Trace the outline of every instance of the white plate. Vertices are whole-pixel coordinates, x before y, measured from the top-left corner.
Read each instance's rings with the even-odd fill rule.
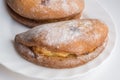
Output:
[[[96,58],[96,59],[92,61],[87,64],[80,67],[69,69],[52,69],[38,66],[31,63],[25,60],[18,55],[14,48],[13,43],[15,35],[17,34],[25,31],[29,29],[27,28],[13,20],[9,15],[5,7],[5,3],[3,2],[6,0],[0,0],[0,28],[1,26],[0,33],[1,38],[0,41],[0,63],[6,67],[13,71],[29,77],[37,78],[42,79],[52,79],[50,80],[57,79],[70,79],[78,76],[82,76],[85,73],[93,69],[99,65],[110,55],[115,45],[116,40],[116,36],[115,27],[113,22],[108,13],[100,6],[96,0],[86,0],[86,6],[84,11],[84,15],[86,15],[90,18],[96,18],[101,20],[106,23],[109,27],[109,40],[107,45],[105,49],[100,56]]]

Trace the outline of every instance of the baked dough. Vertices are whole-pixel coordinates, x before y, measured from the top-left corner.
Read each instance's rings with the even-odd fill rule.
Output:
[[[16,35],[15,40],[15,44],[16,48],[20,55],[29,61],[37,64],[43,66],[54,68],[69,68],[84,64],[92,60],[100,54],[103,50],[105,46],[104,45],[106,39],[108,35],[108,30],[107,26],[103,23],[96,19],[81,19],[83,20],[75,19],[77,20],[64,21],[55,23],[51,23],[38,26],[26,32]]]
[[[31,28],[42,24],[55,22],[64,21],[74,19],[79,19],[81,17],[81,13],[80,13],[66,17],[66,18],[55,19],[49,20],[50,19],[42,20],[34,20],[23,17],[17,14],[8,6],[8,10],[13,19],[14,19],[20,23],[26,25],[26,26]]]
[[[84,0],[6,0],[6,1],[8,5],[8,9],[10,12],[10,13],[14,19],[23,24],[28,26],[29,27],[34,27],[41,24],[52,22],[62,21],[64,20],[68,20],[78,17],[76,18],[80,18],[80,16],[84,8]]]

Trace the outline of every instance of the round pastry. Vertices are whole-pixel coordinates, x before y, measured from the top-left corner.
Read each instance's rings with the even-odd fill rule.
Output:
[[[76,18],[80,18],[80,16],[84,8],[84,0],[6,0],[6,1],[8,5],[8,10],[9,10],[12,17],[19,22],[30,27],[34,27],[41,24],[47,23],[60,21],[73,19]]]
[[[17,50],[22,57],[29,61],[39,65],[54,68],[69,68],[77,66],[82,65],[92,60],[98,56],[103,50],[105,46],[106,39],[108,35],[108,30],[107,26],[98,20],[94,19],[81,19],[83,20],[76,19],[78,20],[62,21],[64,22],[51,23],[38,26],[26,32],[16,35],[15,40],[15,45]]]

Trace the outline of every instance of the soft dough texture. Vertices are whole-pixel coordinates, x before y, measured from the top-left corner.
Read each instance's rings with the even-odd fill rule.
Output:
[[[6,2],[7,2],[10,13],[14,19],[21,23],[30,27],[34,27],[40,24],[48,23],[51,22],[55,22],[60,21],[73,19],[77,17],[78,18],[80,18],[80,16],[84,8],[84,0],[6,0]]]
[[[21,56],[22,56],[26,59],[34,63],[44,66],[55,68],[68,68],[73,67],[84,64],[88,62],[98,56],[103,49],[105,47],[103,46],[108,34],[108,30],[107,26],[98,20],[94,19],[85,19],[79,20],[79,19],[77,20],[66,21],[60,22],[47,24],[38,26],[26,32],[19,34],[15,37],[15,40],[16,48]],[[35,49],[32,49],[35,47],[40,48],[44,48],[54,53],[54,52],[59,53],[69,54],[75,56],[60,57],[62,56],[54,56],[44,55],[44,53],[36,53]]]
[[[83,10],[84,5],[83,2],[84,4],[83,0],[7,0],[8,5],[17,13],[22,16],[27,18],[36,20],[47,19],[56,19],[66,17],[74,14],[79,13]]]

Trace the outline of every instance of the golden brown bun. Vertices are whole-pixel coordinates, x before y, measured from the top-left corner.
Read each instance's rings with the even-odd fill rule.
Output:
[[[8,10],[9,10],[12,17],[17,21],[23,24],[28,26],[29,27],[33,27],[37,26],[41,24],[53,22],[63,21],[77,18],[80,18],[82,12],[84,8],[84,0],[53,0],[55,1],[51,0],[6,0],[6,1],[8,5]]]
[[[103,49],[104,47],[103,45],[108,34],[108,30],[107,26],[98,20],[94,19],[85,19],[79,20],[73,20],[60,22],[47,24],[38,26],[26,32],[19,34],[15,37],[15,40],[16,48],[21,56],[22,56],[26,59],[34,63],[36,63],[39,65],[55,68],[68,68],[73,67],[84,64],[88,62],[98,56]],[[60,53],[68,53],[76,56],[68,57],[70,56],[65,57],[61,57],[55,56],[57,57],[47,56],[43,55],[43,53],[40,54],[34,53],[32,47],[40,47],[45,48],[52,52]]]
[[[24,17],[35,20],[40,20],[53,19],[57,19],[66,17],[82,12],[82,11],[84,7],[84,0],[7,0],[7,2],[10,8],[16,12],[18,14]]]

